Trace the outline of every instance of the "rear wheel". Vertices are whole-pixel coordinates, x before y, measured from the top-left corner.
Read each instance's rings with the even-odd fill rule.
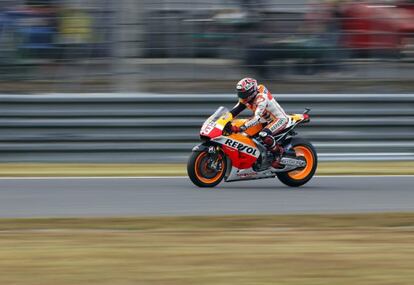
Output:
[[[297,157],[302,157],[306,162],[306,166],[289,172],[278,173],[277,175],[280,181],[286,185],[293,187],[298,187],[303,185],[307,183],[313,176],[317,168],[317,154],[312,144],[308,142],[303,141],[293,145],[292,149],[295,151]]]
[[[190,157],[188,161],[187,168],[187,172],[189,177],[194,184],[200,187],[213,187],[217,185],[221,182],[224,177],[226,170],[227,165],[225,157],[222,153],[218,153],[215,158],[211,156],[208,152],[204,151],[205,152],[193,152]]]

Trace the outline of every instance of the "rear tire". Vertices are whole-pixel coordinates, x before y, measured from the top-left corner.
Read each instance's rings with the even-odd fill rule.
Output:
[[[193,152],[190,157],[187,164],[187,172],[190,179],[196,186],[205,188],[209,187],[213,187],[217,185],[221,182],[225,175],[227,167],[227,162],[224,155],[220,152],[219,156],[221,159],[222,166],[220,171],[215,170],[208,167],[206,159],[208,158],[209,154],[205,151],[201,152]]]
[[[315,149],[311,143],[305,140],[301,140],[296,143],[292,145],[292,149],[296,152],[296,155],[304,157],[307,163],[306,167],[300,169],[287,172],[278,173],[277,176],[280,181],[286,185],[292,187],[297,187],[301,186],[305,184],[310,180],[311,180],[316,171],[318,162],[317,153]]]

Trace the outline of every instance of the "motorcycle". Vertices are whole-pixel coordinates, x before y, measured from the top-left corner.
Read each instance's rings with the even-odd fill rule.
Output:
[[[299,187],[311,180],[317,168],[317,152],[311,143],[307,140],[298,136],[294,129],[300,125],[310,122],[309,109],[304,110],[303,114],[290,114],[291,125],[282,132],[275,136],[276,141],[285,149],[280,159],[280,168],[272,168],[272,163],[275,158],[275,154],[268,150],[262,141],[259,135],[264,126],[260,124],[251,127],[240,133],[231,133],[232,124],[240,127],[248,120],[244,119],[233,119],[232,115],[226,107],[219,107],[216,112],[205,121],[200,131],[200,137],[203,142],[193,148],[187,166],[188,176],[195,185],[201,187],[213,187],[219,184],[223,179],[227,182],[251,180],[277,177],[284,184],[293,187]]]

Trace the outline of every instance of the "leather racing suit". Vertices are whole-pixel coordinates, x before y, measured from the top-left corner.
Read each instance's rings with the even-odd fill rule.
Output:
[[[260,124],[265,124],[264,128],[259,134],[266,145],[272,152],[283,152],[276,143],[274,136],[290,125],[290,118],[273,97],[269,90],[263,85],[258,85],[258,92],[254,99],[250,102],[240,99],[237,105],[230,111],[234,118],[247,108],[254,112],[254,116],[247,121],[244,125],[244,129]]]

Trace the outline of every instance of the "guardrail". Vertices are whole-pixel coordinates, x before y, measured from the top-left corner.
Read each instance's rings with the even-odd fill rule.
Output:
[[[90,94],[86,95],[64,94],[50,94],[46,95],[0,95],[0,162],[185,162],[193,145],[198,142],[198,131],[203,121],[221,104],[230,108],[236,103],[236,96],[231,94],[213,95],[110,94]],[[301,127],[298,131],[301,135],[308,138],[315,144],[321,160],[414,160],[414,94],[398,95],[390,94],[376,95],[332,94],[302,95],[277,95],[278,100],[288,113],[301,113],[305,107],[311,107],[311,124]]]

